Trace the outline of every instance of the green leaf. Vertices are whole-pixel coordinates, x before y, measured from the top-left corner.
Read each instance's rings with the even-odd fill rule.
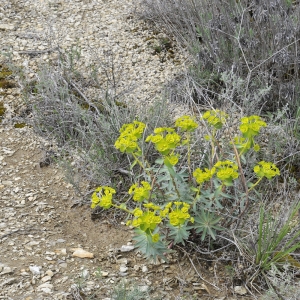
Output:
[[[159,257],[167,262],[168,261],[166,257],[165,258],[165,254],[172,252],[172,250],[168,249],[165,244],[161,241],[154,243],[151,236],[143,231],[137,228],[135,230],[135,235],[132,239],[136,241],[135,247],[144,255],[146,259],[156,261]],[[156,231],[152,233],[156,233],[158,231]]]
[[[185,242],[183,241],[187,240],[190,234],[189,229],[193,228],[192,227],[182,226],[178,227],[173,226],[170,224],[168,224],[168,228],[170,229],[169,237],[174,240],[174,244],[177,244],[182,243],[184,246]]]
[[[245,164],[247,163],[247,161],[244,155],[242,154],[240,157],[240,158],[244,165]]]
[[[155,163],[160,165],[164,163],[164,159],[163,158],[159,158],[155,160]]]
[[[194,223],[193,227],[196,229],[196,233],[198,233],[202,232],[201,240],[204,240],[207,234],[209,234],[214,240],[216,239],[215,232],[225,229],[218,225],[217,224],[221,221],[222,217],[217,216],[213,213],[202,209],[194,218]]]
[[[169,159],[165,159],[164,162],[164,163],[168,168],[169,169],[173,169],[173,165],[170,163]]]
[[[233,199],[235,198],[230,195],[222,192],[220,192],[220,195],[225,198],[229,199]]]
[[[172,165],[168,166],[166,164],[169,173],[170,173],[171,176],[176,177],[177,174],[176,173]]]

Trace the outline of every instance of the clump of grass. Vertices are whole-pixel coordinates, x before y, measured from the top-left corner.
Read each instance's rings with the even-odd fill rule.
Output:
[[[108,78],[104,83],[100,78],[103,74],[96,73],[98,68],[94,66],[88,78],[84,78],[77,66],[81,55],[72,48],[69,53],[61,53],[59,60],[55,65],[41,65],[35,81],[26,81],[25,76],[20,76],[20,85],[24,87],[24,97],[30,112],[30,117],[25,120],[26,124],[30,124],[38,134],[55,141],[60,149],[59,163],[66,169],[66,175],[79,190],[84,177],[91,186],[103,184],[107,184],[116,178],[115,173],[124,170],[129,170],[130,160],[115,149],[114,144],[119,134],[119,129],[125,124],[137,119],[147,123],[148,130],[152,130],[156,126],[166,126],[171,123],[171,111],[164,101],[159,101],[151,105],[141,107],[125,103],[121,98],[126,96],[126,91],[121,92],[117,90],[116,76],[111,75],[114,69],[107,70],[109,65],[101,65],[102,68],[106,68]],[[151,150],[147,155],[151,156]]]
[[[288,103],[290,110],[294,116],[299,105],[299,67],[297,62],[299,58],[300,20],[300,7],[291,1],[283,0],[274,1],[234,0],[224,1],[214,0],[210,1],[182,0],[143,0],[142,15],[157,25],[162,25],[185,47],[190,51],[192,66],[189,72],[188,81],[217,93],[224,87],[221,77],[221,73],[232,71],[238,77],[246,81],[245,95],[250,90],[256,90],[271,87],[270,93],[266,94],[261,100],[260,105],[266,111],[274,111]],[[196,101],[201,101],[200,95],[195,94]]]

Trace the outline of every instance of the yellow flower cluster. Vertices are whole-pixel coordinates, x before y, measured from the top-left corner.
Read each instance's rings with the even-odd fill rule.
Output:
[[[270,179],[276,176],[276,175],[280,175],[280,172],[276,165],[270,162],[261,161],[254,167],[254,171],[257,175],[259,177],[265,177],[269,179]]]
[[[160,207],[152,203],[148,203],[143,205],[148,210],[144,211],[139,208],[133,209],[132,213],[135,217],[134,221],[129,221],[125,224],[128,225],[132,225],[133,227],[137,227],[148,234],[150,234],[154,243],[158,242],[160,238],[159,234],[153,234],[153,232],[162,221],[162,219],[158,214]]]
[[[242,132],[243,136],[249,138],[254,136],[258,134],[260,130],[261,127],[265,127],[267,126],[265,122],[263,121],[262,121],[261,117],[254,115],[247,117],[243,117],[241,120],[240,131]]]
[[[184,202],[174,202],[174,203],[176,206],[176,208],[169,213],[169,220],[171,225],[176,226],[180,226],[184,224],[187,220],[190,220],[192,222],[193,222],[193,218],[191,218],[189,213],[188,212],[190,205]]]
[[[133,196],[133,200],[140,202],[141,202],[144,200],[148,200],[150,196],[151,185],[147,182],[146,181],[142,181],[141,184],[142,186],[137,185],[139,184],[133,184],[130,188],[128,192],[130,194],[134,194]]]
[[[183,116],[179,118],[175,121],[175,126],[181,129],[181,130],[191,132],[195,130],[198,126],[198,125],[194,120],[194,119],[189,116]]]
[[[147,211],[143,212],[143,214],[132,221],[131,225],[134,227],[138,227],[142,230],[146,232],[148,230],[151,232],[156,228],[158,224],[160,224],[162,220],[159,215],[158,217],[154,211],[147,210],[149,211]]]
[[[237,148],[238,149],[240,150],[240,154],[243,154],[247,152],[252,146],[254,151],[256,151],[256,152],[260,150],[260,146],[259,145],[255,143],[254,138],[259,132],[261,127],[266,127],[266,122],[262,121],[261,117],[254,115],[247,117],[243,117],[241,120],[240,130],[242,134],[242,137],[235,137],[233,142]]]
[[[184,224],[187,220],[194,222],[194,218],[189,216],[191,215],[188,212],[190,208],[190,205],[184,202],[174,201],[176,202],[170,202],[166,205],[164,209],[160,211],[160,216],[164,218],[164,217],[168,216],[170,224],[173,226],[180,226]],[[173,205],[175,205],[175,208],[172,208]]]
[[[136,151],[140,151],[137,141],[142,135],[146,125],[144,123],[137,121],[132,122],[134,123],[125,124],[121,127],[120,131],[120,135],[118,139],[116,140],[115,144],[115,148],[120,150],[121,152],[132,153]]]
[[[209,124],[217,129],[218,129],[222,128],[224,121],[225,123],[226,118],[228,115],[224,112],[217,109],[215,110],[211,110],[207,111],[204,113],[202,118],[208,122]]]
[[[200,184],[204,183],[205,181],[209,181],[211,179],[215,172],[215,169],[210,170],[206,168],[205,169],[203,172],[200,168],[197,168],[193,173],[194,178],[195,178],[197,183]]]
[[[171,151],[173,151],[179,144],[180,146],[180,141],[181,137],[177,134],[173,128],[163,127],[159,128],[155,128],[154,131],[155,135],[149,135],[146,139],[145,141],[147,142],[151,141],[155,146],[156,150],[162,154],[163,155],[169,155]]]
[[[112,200],[113,194],[117,193],[116,192],[113,188],[106,186],[101,186],[97,188],[92,195],[92,201],[91,208],[95,208],[98,205],[103,208],[105,209],[109,209],[112,205]]]
[[[231,185],[233,180],[237,178],[238,178],[239,175],[237,171],[238,169],[238,165],[231,161],[227,160],[225,161],[219,161],[214,165],[213,170],[216,174],[217,178],[218,178],[226,185]]]

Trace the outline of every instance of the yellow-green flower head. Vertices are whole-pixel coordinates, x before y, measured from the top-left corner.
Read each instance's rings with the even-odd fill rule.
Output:
[[[176,146],[180,141],[181,137],[176,133],[168,133],[165,137],[166,142],[171,145],[172,145],[172,148],[175,148]]]
[[[158,206],[153,203],[146,203],[142,205],[145,206],[143,207],[150,209],[154,210],[154,211],[162,209],[159,207],[161,206]]]
[[[188,116],[183,116],[179,118],[175,121],[175,126],[181,129],[181,130],[191,132],[195,130],[198,126],[198,125],[194,120],[192,117]]]
[[[163,141],[164,137],[161,135],[151,135],[147,137],[146,142],[150,141],[155,144],[159,143],[159,142]]]
[[[115,148],[121,151],[122,152],[128,153],[132,153],[140,150],[137,141],[142,135],[145,128],[145,124],[141,122],[137,121],[132,122],[134,123],[125,124],[124,123],[120,130],[120,135],[118,139],[116,140],[115,144]]]
[[[124,152],[128,153],[132,153],[139,149],[138,146],[137,142],[135,140],[128,138],[130,137],[123,138],[125,137],[120,137],[116,140],[115,144],[115,148],[124,153]]]
[[[184,212],[178,208],[169,213],[169,221],[172,226],[179,226],[183,225],[186,221],[190,219],[190,216],[188,212]]]
[[[204,138],[206,141],[210,141],[212,137],[209,135],[204,135]]]
[[[153,234],[152,236],[152,240],[155,244],[156,243],[160,240],[160,236],[157,232],[156,234]]]
[[[225,161],[218,161],[214,166],[216,170],[216,175],[224,184],[228,186],[232,185],[232,181],[237,178],[238,178],[239,175],[237,171],[239,169],[238,168],[237,164],[231,161],[227,160]]]
[[[164,208],[164,209],[160,211],[160,216],[163,218],[167,216],[169,212],[169,208]]]
[[[130,136],[132,140],[138,140],[142,135],[146,125],[144,123],[137,121],[132,122],[134,123],[124,124],[122,126],[119,132],[120,132],[120,136],[124,137],[126,136]]]
[[[249,117],[245,117],[241,119],[240,131],[241,131],[244,137],[248,137],[249,138],[254,136],[258,134],[259,132],[261,127],[265,127],[268,125],[263,121],[262,121],[261,117],[254,115],[253,115]]]
[[[132,211],[134,212],[132,212],[135,217],[139,217],[143,215],[143,211],[139,208],[136,208]]]
[[[155,144],[155,146],[156,150],[163,154],[167,155],[173,148],[166,140],[167,139],[162,139],[160,142]]]
[[[135,218],[132,222],[132,226],[137,227],[146,232],[150,232],[151,233],[156,228],[158,224],[160,224],[162,220],[160,216],[157,216],[155,212],[153,211],[147,210],[149,211],[144,212],[141,216],[136,219]]]
[[[259,144],[255,144],[253,148],[254,151],[257,152],[261,149],[260,148]]]
[[[280,172],[276,165],[270,162],[261,161],[254,167],[254,171],[258,177],[265,177],[269,179],[270,179],[276,176],[276,175],[280,175]]]
[[[183,225],[186,221],[191,219],[190,215],[188,212],[189,208],[190,210],[190,205],[184,202],[175,201],[173,203],[176,207],[173,210],[172,208],[172,202],[170,208],[168,208],[168,210],[171,209],[171,212],[168,213],[169,221],[172,226],[179,226]]]
[[[168,202],[165,206],[165,208],[160,211],[160,215],[162,218],[166,217],[169,213],[171,206],[172,208],[173,202]]]
[[[145,200],[148,200],[150,196],[151,185],[147,182],[143,181],[141,183],[142,187],[137,184],[133,184],[130,188],[128,192],[130,194],[134,194],[133,196],[133,200],[141,202]]]
[[[155,134],[158,134],[166,132],[171,133],[175,131],[175,130],[174,128],[166,127],[158,127],[160,128],[155,128],[154,131]]]
[[[106,209],[110,208],[112,204],[112,197],[116,192],[113,188],[106,186],[101,186],[97,188],[92,195],[92,201],[91,208],[95,208],[98,205],[103,208]]]
[[[205,120],[212,126],[218,129],[222,128],[222,127],[225,122],[228,115],[224,112],[217,109],[215,110],[210,110],[205,112],[202,117]]]
[[[167,155],[179,145],[181,137],[175,132],[173,128],[161,127],[163,128],[156,128],[154,131],[155,135],[149,135],[146,139],[145,141],[148,142],[150,141],[154,144],[157,151],[164,155]]]
[[[197,183],[200,184],[204,183],[206,181],[210,181],[210,180],[214,174],[215,169],[210,170],[206,168],[205,169],[203,172],[200,168],[197,168],[193,173],[194,178],[195,178]]]
[[[179,155],[177,154],[173,155],[165,156],[164,161],[165,164],[169,164],[168,163],[174,166],[175,165],[178,163],[179,159]]]

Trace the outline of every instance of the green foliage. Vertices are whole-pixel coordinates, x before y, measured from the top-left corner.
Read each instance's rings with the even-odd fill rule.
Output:
[[[248,238],[239,238],[238,243],[244,254],[253,265],[256,271],[248,280],[250,282],[254,280],[257,276],[262,275],[268,280],[268,272],[274,268],[281,270],[287,265],[291,268],[298,270],[300,267],[300,263],[292,255],[300,249],[300,244],[299,240],[300,234],[299,213],[300,205],[300,201],[295,201],[288,210],[284,207],[276,214],[268,212],[263,204],[260,206],[257,232],[254,232],[249,240]]]
[[[190,230],[194,227],[192,226],[173,226],[170,224],[168,224],[166,225],[169,230],[168,235],[168,236],[171,241],[172,239],[174,244],[182,244],[184,245],[186,240],[188,240],[190,234]]]
[[[251,200],[249,193],[265,178],[270,179],[280,174],[278,168],[270,162],[261,161],[253,167],[254,173],[258,179],[253,183],[245,179],[241,161],[250,150],[258,151],[259,147],[255,141],[255,137],[259,134],[261,128],[266,126],[259,116],[242,117],[240,126],[241,136],[233,139],[229,136],[231,151],[225,153],[221,143],[217,140],[218,132],[226,122],[227,114],[218,110],[206,112],[200,120],[207,123],[210,128],[210,134],[206,136],[211,146],[212,151],[207,168],[191,170],[191,145],[199,124],[194,119],[188,116],[183,116],[176,120],[174,127],[158,127],[154,129],[154,133],[147,136],[144,141],[152,144],[161,157],[152,166],[145,156],[142,141],[146,124],[138,121],[123,125],[120,130],[120,134],[115,143],[115,147],[133,158],[132,168],[137,165],[140,169],[135,182],[129,189],[128,193],[137,206],[133,209],[128,209],[125,203],[121,203],[112,199],[117,190],[107,186],[99,186],[92,195],[92,209],[98,205],[105,209],[112,207],[126,211],[130,219],[127,223],[135,228],[136,247],[149,259],[160,257],[166,260],[165,254],[169,252],[170,246],[180,243],[184,244],[192,232],[197,235],[201,234],[202,242],[208,236],[216,240],[216,232],[224,229],[224,225],[229,226],[245,213]],[[239,188],[245,189],[239,192]],[[182,155],[186,151],[186,156]]]
[[[165,244],[160,240],[156,242],[156,240],[154,243],[152,236],[148,234],[144,231],[139,229],[140,228],[136,228],[135,231],[135,235],[133,239],[136,243],[135,245],[137,249],[143,253],[144,254],[146,254],[148,259],[154,261],[159,257],[167,261],[166,254],[171,252],[171,250],[167,248]],[[153,234],[154,235],[156,231],[154,231]]]
[[[259,216],[258,240],[255,255],[255,262],[264,271],[269,271],[272,265],[279,267],[286,263],[290,263],[295,267],[300,268],[300,263],[293,261],[290,255],[295,251],[300,248],[300,242],[297,240],[300,235],[300,229],[298,215],[300,207],[300,201],[293,205],[288,213],[287,218],[282,225],[279,215],[275,217],[275,218],[265,211],[265,207],[261,206]]]
[[[200,233],[202,232],[201,240],[203,241],[208,233],[213,239],[216,239],[216,231],[219,231],[225,229],[220,226],[218,226],[218,225],[222,219],[222,217],[217,217],[214,213],[208,212],[203,209],[201,209],[199,213],[198,211],[195,217],[195,221],[196,233]]]

